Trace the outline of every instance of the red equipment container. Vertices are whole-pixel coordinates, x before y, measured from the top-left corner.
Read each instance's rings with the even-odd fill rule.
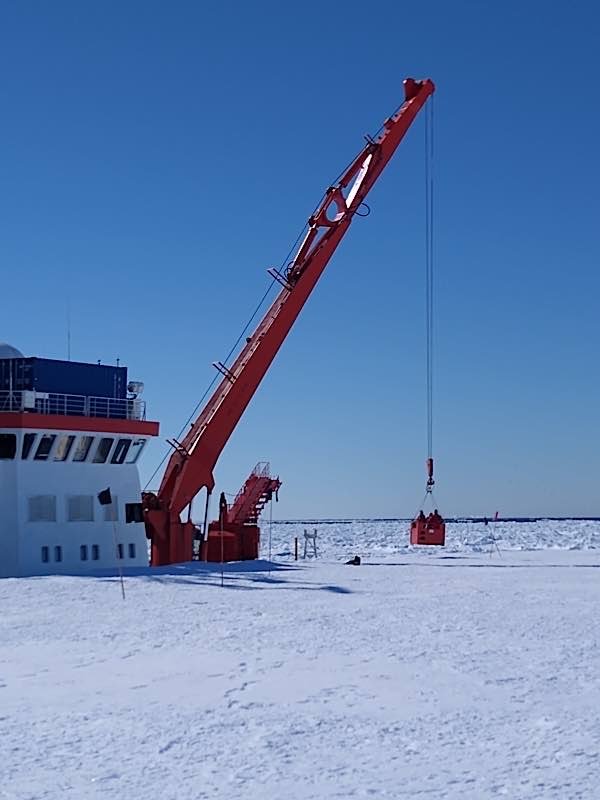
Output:
[[[418,518],[412,521],[410,532],[410,541],[411,545],[426,545],[443,546],[445,543],[445,524],[442,518],[436,519]]]

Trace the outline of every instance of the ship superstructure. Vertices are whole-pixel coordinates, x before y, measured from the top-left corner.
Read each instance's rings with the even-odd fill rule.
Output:
[[[148,565],[148,552],[141,503],[140,483],[137,462],[149,438],[158,435],[159,423],[146,420],[145,402],[138,397],[143,384],[128,381],[126,367],[25,357],[15,347],[0,343],[0,577],[64,573],[84,574],[117,566],[136,567]]]

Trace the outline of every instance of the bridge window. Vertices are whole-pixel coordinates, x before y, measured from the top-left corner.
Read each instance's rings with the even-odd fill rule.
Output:
[[[43,434],[40,439],[34,458],[36,460],[47,460],[55,440],[57,439],[56,435],[50,434]]]
[[[131,445],[131,439],[119,439],[111,457],[111,464],[123,464]]]
[[[134,439],[124,462],[130,464],[136,463],[144,447],[146,440],[144,439]]]
[[[123,559],[124,557],[124,548],[122,543],[117,544],[117,558],[119,559]]]
[[[33,433],[25,433],[23,438],[22,453],[22,459],[27,459],[29,456],[37,436],[37,434]]]
[[[113,438],[101,438],[95,453],[93,457],[93,463],[105,463],[106,461],[114,440]]]
[[[87,545],[81,545],[80,548],[80,558],[83,562],[88,560],[88,549]]]
[[[93,544],[91,549],[92,559],[92,560],[98,561],[100,557],[100,550],[99,545],[95,544]]]
[[[28,516],[29,522],[56,522],[56,495],[38,495],[29,497],[28,502]]]
[[[132,559],[136,557],[136,548],[135,543],[129,543],[128,546],[128,552],[129,558],[133,558]]]
[[[67,511],[68,521],[73,522],[90,522],[94,520],[93,496],[84,495],[82,496],[71,496],[67,498]]]
[[[65,461],[68,457],[76,437],[73,435],[65,435],[60,437],[54,456],[54,461]]]
[[[62,546],[55,546],[54,549],[54,560],[57,562],[62,562]]]
[[[15,434],[0,434],[0,459],[14,459],[16,454],[16,448],[17,446]]]
[[[88,456],[94,436],[90,436],[84,435],[79,438],[73,457],[73,461],[78,462],[84,462]]]
[[[42,563],[48,563],[49,561],[49,547],[47,546],[42,546],[41,551],[41,559]]]
[[[125,505],[126,519],[126,523],[132,523],[143,522],[143,512],[141,503],[128,503]]]

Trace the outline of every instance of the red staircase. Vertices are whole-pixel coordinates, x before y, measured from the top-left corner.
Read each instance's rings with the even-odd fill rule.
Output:
[[[270,474],[270,466],[268,462],[259,462],[254,468],[235,498],[227,514],[227,522],[235,524],[256,524],[265,504],[270,501],[273,495],[277,493],[281,483],[278,478],[272,478]]]

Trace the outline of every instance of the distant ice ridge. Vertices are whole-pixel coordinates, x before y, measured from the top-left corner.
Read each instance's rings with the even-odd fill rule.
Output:
[[[317,529],[319,550],[323,558],[336,560],[356,554],[364,557],[393,555],[402,552],[417,552],[426,557],[435,553],[439,556],[440,548],[411,547],[408,542],[408,522],[393,520],[367,521],[344,521],[273,522],[271,545],[272,555],[281,558],[293,558],[294,538],[299,537],[300,558],[303,553],[304,540],[303,531]],[[487,526],[480,522],[447,523],[446,552],[484,553],[497,545],[500,550],[532,551],[541,549],[586,550],[600,549],[600,521],[552,520],[542,520],[534,522],[490,522]],[[262,556],[268,556],[269,525],[262,523]]]

